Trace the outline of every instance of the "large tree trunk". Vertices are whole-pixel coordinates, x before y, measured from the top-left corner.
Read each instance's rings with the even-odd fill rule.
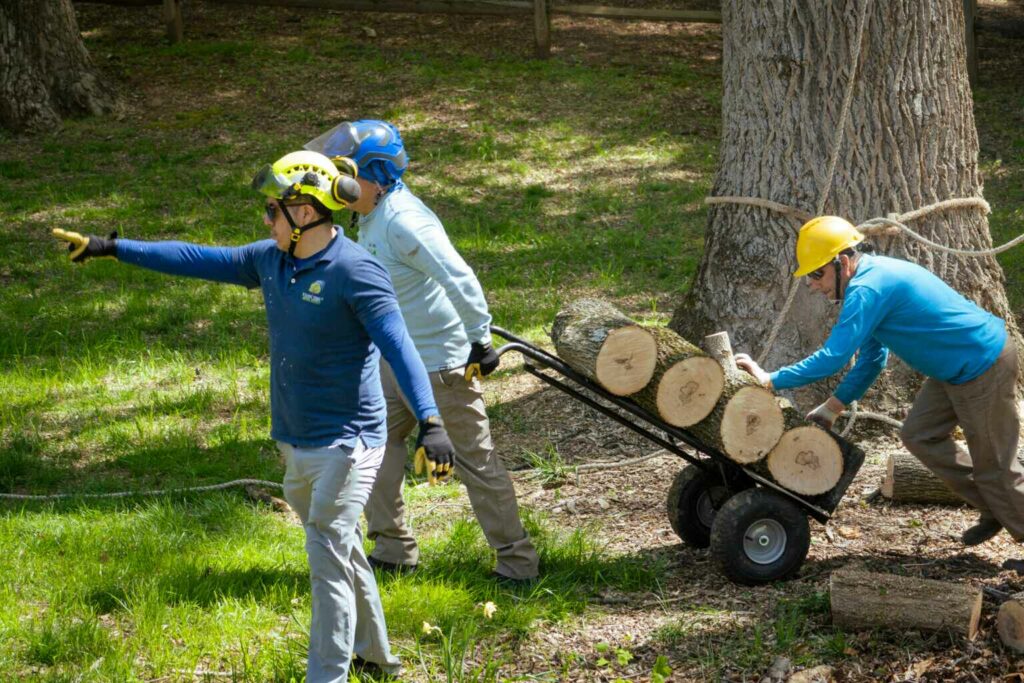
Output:
[[[58,128],[63,115],[100,114],[118,110],[122,105],[115,89],[98,75],[84,46],[70,0],[4,0],[0,5],[0,127],[17,132],[33,132]]]
[[[953,197],[981,197],[982,183],[977,164],[978,145],[965,62],[962,0],[939,0],[927,3],[793,0],[723,1],[723,126],[719,168],[712,194],[762,198],[815,213],[826,184],[829,157],[853,63],[859,13],[868,10],[854,92],[824,213],[845,216],[855,223],[891,213],[901,213]],[[770,370],[795,361],[819,347],[830,329],[836,310],[793,278],[797,221],[766,209],[726,204],[710,206],[705,250],[693,285],[670,325],[688,339],[699,339],[713,331],[728,329],[736,349],[758,356],[792,286],[801,288],[765,364]],[[1003,288],[1004,274],[994,258],[945,255],[901,235],[873,239],[881,253],[918,262],[993,313],[1008,320],[1017,334]],[[992,246],[986,217],[978,209],[954,209],[913,222],[911,228],[939,243],[972,251]],[[807,399],[818,399],[825,389],[819,386]]]

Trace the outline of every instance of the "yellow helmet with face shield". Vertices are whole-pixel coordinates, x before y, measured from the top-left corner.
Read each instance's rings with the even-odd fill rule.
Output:
[[[340,158],[341,169],[327,157],[316,152],[304,150],[287,154],[276,161],[261,168],[251,182],[252,188],[269,197],[287,202],[307,197],[315,201],[324,212],[343,209],[360,198],[360,188],[356,180],[357,166],[351,159]]]

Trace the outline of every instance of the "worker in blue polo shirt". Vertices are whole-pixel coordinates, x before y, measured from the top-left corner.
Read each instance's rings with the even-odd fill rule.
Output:
[[[1018,373],[1017,350],[1003,320],[978,307],[924,268],[910,262],[857,252],[864,235],[843,218],[824,216],[809,221],[800,230],[796,248],[798,267],[794,277],[806,276],[809,288],[842,305],[838,320],[823,347],[802,361],[768,374],[746,354],[737,354],[737,363],[769,388],[789,389],[815,382],[841,371],[858,351],[857,361],[829,399],[806,416],[829,430],[847,404],[862,397],[886,364],[890,350],[926,377],[900,432],[904,445],[963,499],[981,512],[978,523],[964,531],[963,544],[974,545],[987,541],[1005,527],[1016,541],[1024,541],[1024,473],[1017,459],[1019,421],[1015,389]],[[963,429],[969,452],[963,452],[951,436],[958,424]]]
[[[457,453],[454,470],[464,485],[485,537],[497,556],[493,577],[506,585],[528,584],[538,576],[539,559],[535,546],[521,523],[514,485],[494,450],[480,380],[498,367],[500,359],[491,344],[490,329],[491,318],[481,285],[472,269],[453,246],[439,218],[401,180],[409,164],[405,146],[396,126],[380,120],[345,121],[305,145],[307,149],[352,159],[358,164],[362,196],[350,206],[358,223],[358,242],[383,263],[392,277],[401,310],[416,347],[430,375],[434,396]],[[376,541],[369,562],[383,571],[398,573],[414,570],[418,562],[418,545],[404,517],[402,487],[408,455],[405,441],[417,423],[386,364],[381,373],[388,409],[388,446],[378,479],[366,509],[368,537]]]
[[[54,230],[55,237],[68,242],[71,260],[79,263],[93,257],[108,257],[157,271],[262,289],[270,336],[271,432],[285,460],[284,496],[304,523],[312,589],[312,603],[307,682],[346,682],[353,655],[393,675],[401,668],[398,658],[391,653],[375,577],[365,555],[358,523],[383,458],[386,435],[385,404],[379,377],[379,356],[386,358],[421,424],[416,453],[441,477],[451,469],[452,448],[432,396],[429,379],[403,322],[390,278],[380,264],[333,225],[331,214],[359,198],[355,164],[342,159],[344,174],[325,156],[301,150],[259,170],[252,187],[266,196],[264,221],[272,238],[239,247],[213,247],[177,242],[145,242]]]

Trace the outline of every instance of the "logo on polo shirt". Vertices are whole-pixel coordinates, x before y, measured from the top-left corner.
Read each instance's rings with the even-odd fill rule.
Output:
[[[320,295],[325,284],[324,280],[317,280],[310,285],[307,292],[302,293],[302,297],[303,301],[318,305],[322,303],[322,297]]]

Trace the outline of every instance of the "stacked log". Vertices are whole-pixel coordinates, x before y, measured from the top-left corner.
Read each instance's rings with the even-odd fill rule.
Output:
[[[840,446],[828,432],[808,424],[792,405],[776,396],[747,373],[736,367],[726,333],[713,334],[704,340],[711,356],[667,328],[640,325],[607,302],[584,298],[566,306],[557,314],[551,334],[560,359],[616,396],[626,396],[672,426],[687,428],[694,436],[739,464],[752,465],[787,489],[808,496],[832,490],[843,474],[843,460]]]
[[[724,374],[720,365],[698,348],[668,328],[647,328],[655,337],[657,348],[657,358],[652,378],[646,387],[630,397],[637,403],[669,424],[679,427],[689,427],[705,419],[715,407],[724,387]]]
[[[906,453],[897,453],[889,456],[881,490],[882,495],[895,503],[961,505],[966,503],[915,457]]]
[[[856,630],[883,627],[894,629],[905,629],[954,632],[972,640],[977,633],[982,603],[982,590],[961,584],[870,572],[861,569],[847,567],[833,572],[830,578],[830,599],[833,623],[837,627]]]
[[[653,335],[607,302],[593,299],[580,299],[564,308],[556,315],[551,335],[559,357],[573,368],[615,395],[624,396],[638,392],[649,383],[653,375],[657,359],[657,344]]]

